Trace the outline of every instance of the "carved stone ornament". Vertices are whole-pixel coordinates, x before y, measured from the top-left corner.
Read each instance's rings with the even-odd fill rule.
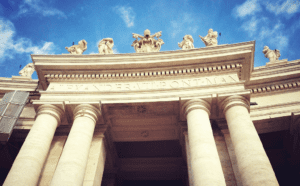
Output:
[[[218,45],[218,43],[217,39],[218,35],[217,31],[213,31],[213,29],[209,29],[208,32],[208,33],[205,37],[201,37],[199,34],[199,36],[206,46],[214,46]]]
[[[183,41],[180,43],[178,43],[178,45],[181,49],[182,47],[182,50],[186,50],[193,49],[194,47],[193,43],[194,41],[191,35],[186,35],[183,37]]]
[[[35,70],[34,64],[32,63],[30,63],[26,65],[19,73],[20,75],[26,77],[30,77],[30,79],[32,75]]]
[[[146,29],[144,32],[144,36],[137,34],[133,33],[133,38],[137,39],[135,40],[132,44],[132,45],[137,53],[148,52],[159,52],[161,47],[164,43],[162,39],[159,39],[160,36],[161,38],[161,33],[162,31],[156,33],[152,35],[150,34],[150,30]],[[157,39],[156,41],[154,38],[155,36]],[[139,41],[138,39],[139,37],[140,39]]]
[[[262,52],[264,53],[266,58],[268,58],[270,62],[273,62],[278,60],[281,55],[279,50],[275,49],[275,50],[268,49],[270,48],[268,46],[264,46],[264,48]]]
[[[112,38],[105,38],[101,40],[98,45],[99,54],[113,54],[113,52],[112,47],[114,46],[114,42]]]
[[[69,52],[72,54],[82,54],[87,48],[87,42],[84,40],[82,40],[78,42],[78,45],[74,45],[70,47],[65,47],[68,51]]]

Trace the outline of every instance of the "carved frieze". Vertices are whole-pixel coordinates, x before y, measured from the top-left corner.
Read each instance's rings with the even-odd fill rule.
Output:
[[[152,81],[142,82],[129,82],[123,83],[125,82],[107,83],[96,83],[68,84],[64,83],[60,84],[51,83],[47,90],[50,91],[95,91],[99,92],[120,91],[134,91],[143,90],[176,89],[185,88],[198,87],[223,84],[237,82],[239,81],[238,75],[233,75],[216,76],[212,76],[193,78],[188,78],[177,80]]]

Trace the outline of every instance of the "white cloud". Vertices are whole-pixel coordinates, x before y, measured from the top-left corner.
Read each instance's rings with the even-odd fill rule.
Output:
[[[61,11],[57,9],[49,7],[50,6],[46,4],[41,0],[24,0],[24,2],[19,6],[19,10],[18,15],[26,14],[27,13],[33,11],[33,12],[41,14],[46,17],[47,16],[52,16],[57,15],[64,18],[67,18],[67,16]]]
[[[196,24],[194,19],[191,14],[185,12],[176,20],[172,20],[171,22],[171,26],[172,32],[171,34],[172,38],[175,38],[179,33],[184,32],[183,34],[195,34],[197,32],[198,28],[197,24]]]
[[[123,20],[127,26],[127,27],[131,27],[135,25],[134,24],[135,14],[132,8],[131,7],[123,6],[117,6],[113,8],[117,13]]]
[[[242,24],[242,29],[248,32],[249,36],[252,37],[256,32],[258,28],[258,23],[261,21],[255,18],[257,17],[254,16],[250,19],[252,20],[247,21]]]
[[[260,12],[262,10],[260,4],[259,5],[258,0],[248,0],[241,5],[236,7],[234,12],[235,16],[243,18],[244,17],[248,15],[253,15],[257,12]]]
[[[113,49],[113,53],[115,54],[119,54],[119,52],[117,48],[115,46]]]
[[[263,26],[259,34],[259,36],[260,40],[261,40],[277,49],[284,50],[285,50],[288,45],[289,41],[289,39],[288,35],[284,34],[284,25],[280,22],[279,22],[272,28],[265,26]]]
[[[13,23],[8,20],[4,20],[3,18],[0,18],[0,64],[4,62],[7,58],[12,59],[13,59],[15,55],[20,54],[49,54],[53,53],[54,47],[54,46],[53,42],[44,42],[42,46],[38,46],[34,45],[30,39],[22,37],[15,40],[15,28],[13,24]]]
[[[266,9],[270,11],[271,12],[275,13],[276,15],[288,13],[288,14],[292,14],[297,12],[300,5],[300,1],[290,0],[283,1],[281,0],[276,3],[273,2],[273,1],[266,3]]]

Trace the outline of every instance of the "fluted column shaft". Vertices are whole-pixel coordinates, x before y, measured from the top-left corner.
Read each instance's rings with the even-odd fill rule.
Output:
[[[225,99],[221,104],[224,113],[226,118],[232,142],[236,156],[237,160],[238,168],[241,175],[242,182],[244,186],[270,185],[274,186],[279,185],[272,167],[261,142],[257,132],[252,121],[250,117],[249,110],[249,101],[241,96],[232,96]]]
[[[187,102],[183,105],[183,108],[187,118],[188,128],[188,136],[190,149],[191,165],[194,183],[194,185],[199,186],[215,186],[226,185],[221,165],[213,135],[213,134],[209,118],[210,112],[210,104],[203,100],[198,99],[194,99]]]
[[[35,121],[18,154],[6,179],[3,186],[32,185],[37,185],[41,171],[43,167],[45,161],[50,148],[51,143],[54,136],[55,131],[61,120],[63,114],[63,110],[53,105],[41,105],[37,110],[37,116]]]
[[[83,183],[85,171],[92,139],[96,123],[100,115],[100,111],[93,106],[87,104],[83,104],[77,106],[74,110],[74,120],[73,125],[69,134],[64,148],[51,182],[51,186],[81,186]]]

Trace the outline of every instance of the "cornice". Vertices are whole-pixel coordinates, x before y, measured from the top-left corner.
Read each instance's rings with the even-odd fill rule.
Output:
[[[37,65],[42,62],[43,63],[52,66],[58,63],[72,66],[78,63],[88,63],[92,65],[96,63],[99,65],[107,65],[111,66],[128,64],[126,65],[140,65],[144,62],[148,65],[154,64],[154,66],[165,66],[164,64],[158,65],[162,62],[166,63],[170,61],[175,62],[175,61],[188,60],[195,58],[197,59],[202,56],[206,58],[211,55],[214,57],[218,57],[219,54],[238,53],[250,52],[250,51],[254,50],[253,45],[256,41],[250,41],[241,43],[220,45],[208,47],[199,48],[188,50],[164,51],[159,52],[143,53],[133,53],[121,54],[101,55],[97,54],[83,55],[73,55],[69,54],[57,55],[30,55],[35,65]]]
[[[292,90],[300,87],[300,81],[298,80],[292,80],[294,81],[284,82],[274,82],[269,84],[263,85],[261,85],[251,86],[247,88],[250,89],[252,95],[253,94],[269,93],[274,92]]]
[[[120,72],[116,71],[98,73],[96,72],[90,72],[86,73],[74,72],[70,73],[66,72],[54,74],[46,74],[45,79],[49,82],[57,82],[68,81],[66,82],[75,81],[99,81],[103,82],[103,80],[118,80],[127,79],[125,80],[134,79],[140,79],[163,78],[167,78],[173,76],[178,76],[195,75],[199,75],[207,73],[229,72],[238,70],[239,78],[241,74],[242,63],[236,63],[224,64],[220,65],[210,66],[188,66],[190,67],[185,66],[169,68],[152,69],[136,70]]]
[[[293,78],[299,78],[300,76],[300,60],[293,60],[295,61],[290,61],[283,64],[276,65],[270,66],[266,66],[254,68],[254,70],[251,75],[250,81],[247,82],[246,85],[260,84],[268,82],[280,81],[287,80]]]
[[[5,78],[0,78],[0,93],[4,93],[16,90],[25,91],[35,91],[38,87],[38,80],[27,79],[23,79]]]
[[[74,81],[90,80],[95,81],[100,80],[125,79],[166,77],[174,75],[211,72],[220,73],[220,71],[226,71],[235,69],[240,69],[240,80],[249,80],[253,67],[255,45],[255,41],[251,41],[234,44],[230,44],[186,50],[168,51],[164,52],[142,53],[121,54],[103,55],[94,54],[90,55],[31,55],[36,70],[41,84],[45,91],[47,87],[47,81]]]

